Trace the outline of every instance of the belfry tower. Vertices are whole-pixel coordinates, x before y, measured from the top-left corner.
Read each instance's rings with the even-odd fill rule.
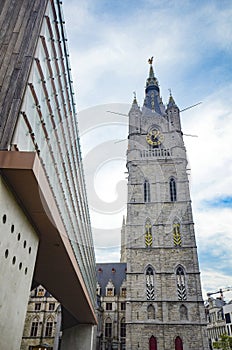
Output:
[[[205,327],[206,323],[201,288],[200,277],[192,213],[187,170],[187,157],[182,135],[180,119],[180,112],[171,94],[166,109],[161,99],[159,85],[152,66],[152,59],[149,59],[150,68],[145,91],[145,101],[141,110],[138,105],[135,96],[129,114],[129,137],[127,158],[128,178],[128,195],[127,218],[121,235],[125,245],[122,249],[122,261],[127,261],[126,350],[203,350],[208,349],[208,344]]]

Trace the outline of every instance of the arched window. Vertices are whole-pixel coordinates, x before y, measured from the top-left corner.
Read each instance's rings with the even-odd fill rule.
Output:
[[[185,276],[183,267],[179,266],[176,271],[177,290],[178,296],[178,300],[186,300],[187,298],[186,288],[185,283]]]
[[[188,310],[186,306],[182,304],[180,307],[179,311],[180,313],[180,320],[188,320]]]
[[[112,322],[110,318],[108,317],[105,322],[105,337],[107,338],[111,338],[112,336]]]
[[[151,221],[148,219],[147,218],[145,225],[145,246],[147,247],[151,247],[152,245],[152,228]]]
[[[152,337],[149,339],[149,350],[157,350],[157,341],[155,337],[154,336],[150,336]]]
[[[52,318],[48,318],[46,323],[45,330],[45,337],[51,337],[53,332],[52,333],[53,329],[53,320]]]
[[[32,321],[31,325],[30,336],[32,337],[36,337],[38,335],[38,331],[39,323],[37,318],[34,318]]]
[[[125,318],[122,318],[120,324],[120,336],[121,338],[125,338],[126,336],[126,329]]]
[[[154,286],[154,278],[153,271],[151,267],[148,267],[146,271],[146,288],[147,300],[153,300],[155,299]]]
[[[177,338],[176,336],[175,343],[175,350],[183,350],[183,346],[182,339],[178,336]]]
[[[153,305],[148,305],[147,310],[147,318],[150,319],[155,319],[155,309]]]
[[[174,178],[171,178],[169,183],[170,193],[170,198],[171,202],[175,202],[177,200],[176,189],[176,182]]]
[[[180,224],[178,223],[174,223],[173,226],[173,242],[175,246],[181,246],[182,241],[181,240],[180,228]]]
[[[150,184],[147,179],[146,181],[145,179],[144,184],[144,202],[150,202]]]

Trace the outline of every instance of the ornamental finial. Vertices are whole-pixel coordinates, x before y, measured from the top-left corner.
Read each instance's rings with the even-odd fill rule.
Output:
[[[151,66],[153,62],[153,55],[152,57],[148,59],[148,62]]]

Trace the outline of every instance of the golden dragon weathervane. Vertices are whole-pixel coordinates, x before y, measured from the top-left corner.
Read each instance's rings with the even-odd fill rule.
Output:
[[[148,63],[152,65],[153,61],[153,55],[152,57],[148,59]]]

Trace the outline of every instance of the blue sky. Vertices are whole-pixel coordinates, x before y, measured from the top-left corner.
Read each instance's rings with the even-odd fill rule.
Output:
[[[232,242],[231,237],[232,217],[231,213],[232,183],[232,23],[232,2],[221,0],[199,1],[177,0],[158,1],[146,0],[131,1],[119,0],[66,0],[63,4],[74,85],[79,113],[79,124],[87,187],[89,193],[91,218],[96,246],[96,256],[98,261],[119,261],[120,228],[125,208],[123,204],[126,200],[122,190],[126,184],[125,161],[126,142],[115,144],[115,140],[127,138],[127,117],[111,115],[107,110],[127,113],[133,98],[133,91],[136,91],[139,104],[143,104],[145,82],[148,74],[147,58],[154,56],[154,69],[159,82],[164,103],[167,102],[170,87],[177,104],[182,109],[201,101],[201,105],[182,113],[182,128],[184,133],[197,135],[198,137],[184,137],[191,170],[190,180],[193,210],[204,294],[222,287],[232,286]],[[96,151],[102,154],[114,144],[114,157],[97,157]],[[99,198],[97,202],[90,188],[94,190]],[[104,213],[105,203],[110,205],[108,212]],[[98,206],[104,209],[98,210]]]

